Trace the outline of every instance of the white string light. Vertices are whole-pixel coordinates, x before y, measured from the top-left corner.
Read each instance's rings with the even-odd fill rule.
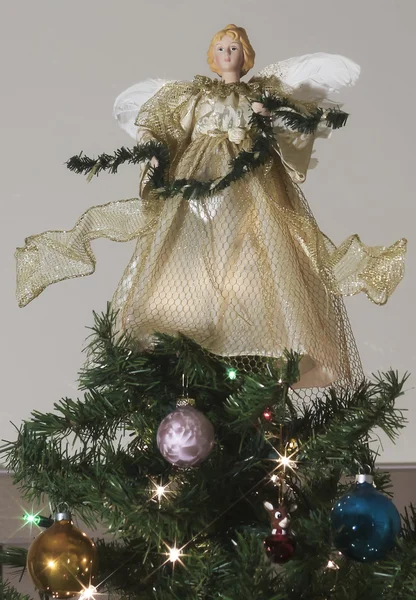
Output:
[[[156,494],[160,503],[161,499],[165,496],[166,486],[162,486],[158,485],[156,488]]]
[[[169,549],[169,558],[170,562],[175,563],[180,558],[181,554],[179,549],[175,547]]]
[[[165,545],[168,551],[168,552],[164,554],[168,557],[164,564],[168,562],[171,562],[175,567],[175,564],[179,562],[186,569],[185,565],[181,559],[182,557],[187,556],[182,552],[183,548],[178,548],[176,545],[176,541],[173,547],[171,547],[165,542],[163,542]]]
[[[97,588],[91,585],[89,587],[83,590],[79,597],[79,600],[89,600],[93,599],[95,594],[97,594]]]
[[[339,570],[339,566],[333,561],[332,560],[328,560],[328,563],[326,568],[332,570]]]
[[[277,451],[278,457],[278,459],[276,459],[277,465],[276,469],[283,468],[284,473],[286,472],[286,468],[293,470],[295,469],[297,465],[297,461],[293,460],[292,459],[292,458],[297,451],[287,456],[286,451],[283,455],[278,452]]]
[[[158,499],[159,505],[163,499],[167,497],[167,494],[172,493],[172,491],[168,489],[170,484],[162,485],[158,483],[151,479],[151,482],[153,486],[153,489],[152,500]]]

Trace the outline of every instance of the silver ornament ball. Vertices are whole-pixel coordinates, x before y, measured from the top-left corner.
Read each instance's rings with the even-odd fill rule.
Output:
[[[165,417],[158,428],[157,437],[157,443],[160,451],[164,458],[173,465],[185,467],[196,466],[206,459],[214,445],[214,428],[210,421],[200,412],[190,406],[184,406],[177,409]]]

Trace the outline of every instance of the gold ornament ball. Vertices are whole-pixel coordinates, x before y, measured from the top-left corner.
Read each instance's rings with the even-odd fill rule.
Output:
[[[89,539],[87,535],[74,526],[69,512],[55,514],[55,523],[41,534],[35,538],[29,549],[27,560],[28,570],[37,589],[55,598],[67,598],[79,594],[93,584],[98,564],[95,544]]]

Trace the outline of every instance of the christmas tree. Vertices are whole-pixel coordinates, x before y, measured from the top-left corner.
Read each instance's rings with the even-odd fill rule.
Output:
[[[223,80],[198,76],[191,82],[146,81],[127,89],[116,101],[114,116],[139,144],[91,159],[81,154],[67,161],[69,169],[92,177],[103,171],[116,172],[122,163],[140,164],[140,197],[89,208],[72,230],[47,232],[27,238],[25,247],[17,249],[19,305],[25,306],[54,281],[91,274],[96,264],[90,241],[101,236],[117,241],[137,240],[137,247],[105,314],[96,314],[79,382],[83,399],[62,399],[49,414],[34,413],[23,424],[16,439],[3,447],[4,460],[27,500],[49,500],[57,514],[32,517],[44,530],[28,550],[6,548],[0,557],[4,564],[27,567],[40,594],[60,598],[79,596],[84,600],[106,592],[125,599],[180,600],[325,600],[415,598],[416,512],[411,506],[402,519],[388,496],[389,476],[376,470],[377,454],[370,443],[378,427],[393,441],[406,421],[395,403],[407,380],[391,370],[366,382],[341,296],[365,292],[374,303],[384,304],[402,277],[406,240],[387,247],[368,247],[354,234],[337,247],[319,228],[298,185],[305,180],[315,138],[345,125],[348,115],[327,101],[330,93],[357,82],[359,67],[347,58],[320,53],[272,64],[247,83],[239,81],[254,64],[254,52],[244,29],[231,24],[214,36],[208,52],[208,64]],[[72,513],[89,526],[103,526],[109,535],[94,542],[72,525]],[[3,582],[2,597],[18,600],[18,592]]]
[[[375,470],[376,453],[370,448],[371,433],[377,426],[393,440],[404,424],[404,417],[395,406],[406,378],[401,379],[391,370],[354,390],[330,391],[318,400],[300,400],[290,387],[298,378],[298,355],[289,352],[279,366],[271,360],[266,368],[248,373],[234,369],[187,338],[159,335],[152,352],[133,352],[128,340],[117,336],[114,313],[109,312],[95,317],[87,364],[80,374],[80,388],[86,391],[83,400],[62,399],[51,413],[41,414],[35,411],[22,427],[17,440],[3,448],[15,481],[29,500],[44,500],[46,495],[54,507],[64,503],[88,525],[104,525],[115,539],[97,540],[98,572],[90,582],[99,593],[112,592],[121,598],[165,599],[264,598],[270,600],[306,599],[413,598],[416,591],[416,513],[412,508],[406,513],[400,536],[395,540],[390,520],[381,526],[387,529],[380,538],[374,520],[374,511],[380,510],[378,496],[357,518],[356,555],[352,538],[345,539],[331,522],[332,509],[354,484],[351,474],[373,471],[378,491],[388,491],[389,474]],[[158,448],[156,433],[166,415],[182,411],[186,400],[207,417],[214,427],[216,442],[208,457],[196,466],[202,453],[207,451],[205,433],[181,427],[176,442],[163,441],[172,451],[166,461]],[[25,565],[25,551],[7,548],[2,555],[3,564]],[[268,513],[272,507],[272,521],[286,520],[289,511],[292,521],[272,540]],[[21,598],[3,582],[3,598]],[[83,598],[94,595],[94,589],[84,584]]]

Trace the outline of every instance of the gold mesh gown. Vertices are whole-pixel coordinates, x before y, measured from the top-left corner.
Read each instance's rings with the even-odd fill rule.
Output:
[[[297,184],[304,181],[315,136],[299,134],[284,128],[276,120],[276,152],[268,164],[247,175],[221,193],[202,200],[185,200],[180,197],[164,200],[156,197],[147,182],[147,166],[142,166],[140,176],[140,197],[90,208],[70,232],[47,232],[27,239],[25,247],[17,250],[19,304],[25,305],[51,283],[66,278],[89,274],[95,269],[90,241],[99,236],[121,241],[137,238],[136,248],[113,297],[112,306],[117,310],[120,330],[127,333],[142,347],[150,346],[154,331],[174,334],[180,332],[190,337],[214,354],[232,358],[243,368],[249,369],[262,357],[281,357],[286,348],[302,353],[300,388],[321,388],[331,384],[352,385],[362,378],[361,364],[341,296],[363,291],[377,304],[385,303],[403,275],[405,239],[389,247],[366,247],[357,236],[351,236],[338,248],[321,232]],[[262,84],[224,84],[200,77],[189,83],[168,83],[140,110],[137,120],[139,141],[156,140],[168,145],[171,157],[170,177],[204,180],[222,177],[229,169],[229,161],[244,148],[249,149],[252,141],[249,123],[251,104]]]

